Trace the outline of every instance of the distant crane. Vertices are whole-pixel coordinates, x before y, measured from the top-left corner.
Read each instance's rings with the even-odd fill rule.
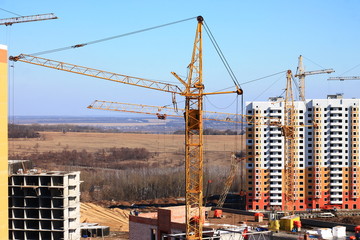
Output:
[[[305,76],[318,74],[329,73],[327,74],[335,72],[333,69],[327,69],[311,71],[307,71],[305,72],[303,64],[303,58],[301,54],[298,59],[298,63],[297,72],[294,76],[299,78],[299,98],[301,101],[305,101]]]
[[[108,101],[95,100],[92,104],[87,107],[87,108],[91,109],[112,111],[133,113],[151,115],[156,115],[160,119],[166,119],[167,117],[171,117],[184,118],[185,109],[178,108],[176,109],[171,107],[163,106],[155,106],[140,104],[127,103]],[[225,122],[240,123],[244,120],[240,119],[239,121],[239,117],[243,116],[244,117],[250,117],[250,115],[245,115],[230,113],[226,113],[210,111],[203,111],[203,120],[218,121]],[[253,118],[245,121],[254,121]]]
[[[231,159],[230,172],[226,179],[224,188],[219,197],[219,200],[216,207],[221,208],[222,208],[225,202],[226,198],[233,183],[237,172],[238,172],[239,166],[239,161],[247,159],[245,157],[241,158],[239,158],[235,155],[237,154],[235,152],[233,155],[232,153]]]
[[[53,13],[49,13],[47,14],[43,14],[26,16],[14,17],[12,18],[0,19],[0,25],[10,26],[15,23],[20,23],[38,21],[49,20],[59,18]]]
[[[331,77],[327,79],[330,80],[337,80],[341,81],[348,80],[360,80],[360,76],[346,76],[344,77]]]

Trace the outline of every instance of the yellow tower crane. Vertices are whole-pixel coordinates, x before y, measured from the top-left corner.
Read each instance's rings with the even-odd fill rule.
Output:
[[[53,13],[50,13],[46,14],[42,14],[26,16],[13,17],[13,18],[0,19],[0,25],[10,26],[15,23],[21,23],[37,21],[49,20],[59,18]]]
[[[202,239],[202,223],[204,219],[202,212],[203,198],[203,101],[203,96],[211,94],[233,93],[242,94],[242,90],[237,86],[235,91],[224,92],[204,93],[204,87],[202,77],[202,34],[203,18],[199,15],[196,20],[198,21],[191,61],[188,67],[189,69],[187,80],[183,80],[174,73],[174,76],[184,85],[185,90],[175,85],[139,78],[98,70],[62,62],[52,60],[23,54],[10,58],[10,60],[23,62],[79,74],[132,85],[181,95],[185,97],[185,151],[186,211],[186,239]]]
[[[285,212],[293,211],[294,195],[294,170],[295,166],[294,159],[294,152],[295,130],[295,119],[294,121],[295,113],[294,100],[293,96],[292,85],[292,75],[291,70],[287,70],[287,80],[285,97],[284,108],[284,124],[282,127],[282,133],[284,137],[284,174],[285,178],[283,183],[284,195],[284,200]]]

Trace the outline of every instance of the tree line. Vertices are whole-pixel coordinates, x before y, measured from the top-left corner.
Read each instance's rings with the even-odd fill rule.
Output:
[[[8,124],[8,138],[38,138],[41,136],[41,132],[47,131],[56,132],[63,132],[64,134],[68,132],[87,132],[110,133],[120,133],[125,131],[119,129],[113,128],[109,128],[89,126],[85,126],[65,124],[48,125],[46,124],[43,125],[39,124],[24,125],[14,124]],[[226,130],[218,130],[210,128],[206,128],[208,129],[204,129],[204,135],[237,135],[240,134],[236,131],[228,129]],[[177,130],[172,134],[185,134],[185,130]]]
[[[40,134],[34,129],[28,126],[24,125],[8,124],[8,137],[11,138],[36,138],[40,137]]]
[[[105,168],[120,169],[124,167],[120,162],[128,160],[132,160],[145,161],[149,159],[152,155],[147,149],[143,148],[131,148],[123,147],[119,148],[113,147],[111,148],[101,149],[95,152],[88,152],[84,149],[80,151],[74,150],[64,150],[57,152],[53,151],[39,152],[34,152],[26,154],[14,154],[9,156],[9,159],[30,160],[37,166],[46,166],[50,164],[65,165],[71,165]]]
[[[206,135],[238,135],[240,134],[236,131],[230,130],[231,129],[223,130],[218,130],[210,128],[207,128],[203,130],[203,134]],[[174,134],[185,134],[185,130],[178,130],[173,133]]]
[[[68,132],[88,132],[111,133],[119,133],[124,131],[114,128],[108,128],[89,126],[85,126],[65,124],[47,125],[48,124],[43,125],[39,124],[24,125],[14,124],[8,124],[8,138],[39,138],[41,134],[40,132],[46,131],[57,132],[63,132],[64,134]]]
[[[151,199],[177,197],[184,197],[185,193],[185,176],[184,167],[175,167],[173,168],[146,168],[128,169],[112,171],[106,170],[96,170],[96,172],[90,169],[86,171],[81,171],[81,178],[83,182],[81,186],[82,197],[84,201],[88,201],[92,200],[97,201],[101,200],[130,201],[135,201]],[[225,185],[226,180],[229,173],[229,166],[219,166],[217,167],[206,167],[204,170],[204,195],[220,194]],[[241,188],[241,183],[240,178],[236,178],[229,192],[239,192]]]

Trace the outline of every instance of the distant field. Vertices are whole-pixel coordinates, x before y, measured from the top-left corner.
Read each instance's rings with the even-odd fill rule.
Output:
[[[77,133],[69,132],[64,134],[59,132],[41,132],[41,138],[37,139],[9,139],[9,154],[18,153],[25,153],[68,150],[76,150],[80,151],[84,149],[89,152],[93,152],[100,149],[114,147],[145,148],[151,152],[156,153],[155,157],[151,159],[149,164],[154,163],[153,166],[177,166],[182,164],[184,159],[184,135],[156,134],[142,134],[120,133]],[[224,135],[208,135],[204,137],[205,163],[213,164],[217,164],[230,161],[230,153],[236,150],[241,150],[240,146],[245,143],[240,139],[244,136]]]

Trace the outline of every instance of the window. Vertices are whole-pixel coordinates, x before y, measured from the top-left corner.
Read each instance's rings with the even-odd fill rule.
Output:
[[[150,239],[152,240],[156,240],[156,229],[151,229],[151,233],[150,237],[151,235]]]

